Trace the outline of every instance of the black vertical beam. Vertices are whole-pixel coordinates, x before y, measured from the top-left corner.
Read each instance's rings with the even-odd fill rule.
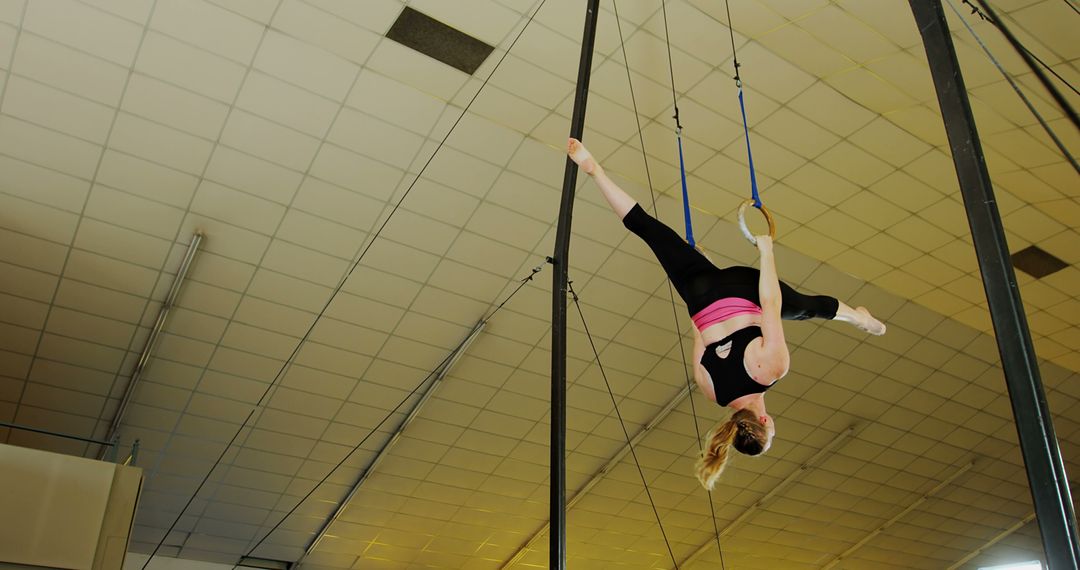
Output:
[[[568,156],[566,163],[554,253],[551,260],[553,265],[551,400],[550,489],[550,548],[549,569],[566,570],[566,532],[565,523],[566,481],[565,463],[566,425],[566,334],[569,243],[573,205],[578,167]],[[589,0],[585,20],[575,99],[571,122],[570,136],[582,140],[599,5],[599,0]]]
[[[1080,560],[1074,511],[1064,467],[1047,404],[1028,327],[1001,222],[967,94],[940,0],[908,0],[922,36],[949,140],[987,297],[1035,509],[1048,565],[1052,570],[1076,569]]]

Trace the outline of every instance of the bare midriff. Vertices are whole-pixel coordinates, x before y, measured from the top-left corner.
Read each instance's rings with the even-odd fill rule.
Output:
[[[736,298],[724,298],[716,301],[694,315],[692,319],[701,332],[702,338],[707,344],[721,340],[729,336],[733,333],[747,327],[761,324],[762,311],[760,307],[748,300]]]

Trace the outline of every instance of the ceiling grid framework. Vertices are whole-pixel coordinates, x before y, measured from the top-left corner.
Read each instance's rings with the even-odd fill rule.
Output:
[[[383,38],[405,1],[13,0],[0,7],[0,420],[102,438],[194,230],[207,236],[121,427],[123,446],[139,437],[148,477],[134,531],[133,550],[147,553],[164,537],[161,555],[232,563],[254,545],[388,413],[387,422],[253,552],[264,558],[296,560],[406,414],[392,411],[488,310],[550,253],[583,14],[572,0],[539,1],[475,0],[456,8],[434,0],[406,4],[496,48],[471,77]],[[779,275],[794,286],[867,305],[890,325],[887,336],[871,339],[836,324],[790,323],[793,370],[766,398],[780,430],[768,455],[736,458],[713,495],[719,528],[743,519],[722,539],[725,561],[732,568],[819,568],[858,545],[838,568],[964,568],[1039,556],[1039,540],[975,259],[921,43],[906,6],[818,0],[797,3],[761,0],[732,6],[762,197],[779,219]],[[513,568],[546,566],[549,286],[543,271],[492,320],[351,500],[303,568]],[[663,274],[649,252],[613,218],[587,180],[576,204],[570,274],[625,421],[677,559],[686,560],[715,538],[705,494],[690,473],[698,445],[688,400],[653,422],[686,385],[687,318],[675,322]],[[954,16],[948,12],[1012,252],[1037,245],[1068,265],[1041,280],[1017,272],[1067,468],[1075,472],[1080,412],[1080,292],[1077,177]],[[756,262],[732,221],[749,179],[722,4],[689,0],[666,3],[698,241],[719,264]],[[571,567],[665,568],[671,563],[637,473],[626,457],[600,472],[626,445],[584,331],[572,317],[568,345],[568,492],[588,488],[567,515]],[[622,0],[619,13],[661,220],[679,219],[678,182],[664,26],[659,0]],[[647,203],[648,189],[612,7],[602,3],[586,129],[587,144],[626,189]],[[994,5],[1026,45],[1075,85],[1080,78],[1068,7],[1057,0],[1001,0]],[[990,23],[969,21],[1072,150],[1080,140]],[[179,512],[367,244],[367,252],[280,380],[183,516]],[[96,448],[2,429],[6,443],[91,455]],[[702,434],[724,414],[694,393]],[[719,567],[716,547],[701,551],[687,568]],[[969,461],[973,467],[927,497]],[[373,234],[411,187],[377,239]],[[814,455],[853,429],[827,456]]]

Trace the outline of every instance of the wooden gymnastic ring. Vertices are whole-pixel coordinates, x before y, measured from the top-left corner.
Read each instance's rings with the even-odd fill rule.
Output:
[[[747,199],[741,203],[738,212],[738,219],[740,228],[743,234],[752,245],[757,245],[756,239],[749,229],[745,220],[745,211],[748,206],[754,205],[754,199]],[[759,209],[764,216],[768,224],[769,234],[770,238],[775,239],[776,228],[774,219],[768,209],[763,204]]]

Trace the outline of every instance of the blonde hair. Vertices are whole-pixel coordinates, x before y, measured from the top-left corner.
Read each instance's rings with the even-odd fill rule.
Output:
[[[706,489],[711,490],[728,462],[730,447],[748,455],[758,455],[768,448],[769,436],[767,429],[751,411],[745,408],[735,412],[728,420],[720,424],[710,432],[707,444],[695,466],[696,477]]]

